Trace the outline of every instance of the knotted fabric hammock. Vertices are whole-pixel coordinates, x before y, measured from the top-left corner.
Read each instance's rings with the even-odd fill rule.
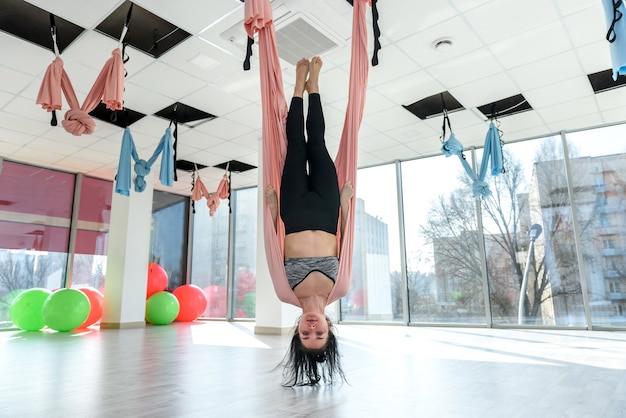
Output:
[[[120,156],[116,178],[115,192],[125,196],[129,196],[131,180],[131,157],[135,162],[134,169],[135,173],[134,184],[134,190],[137,192],[143,192],[146,187],[145,176],[149,174],[152,166],[162,152],[159,180],[165,186],[172,187],[174,178],[174,161],[171,128],[167,128],[151,157],[147,161],[139,158],[130,129],[127,127],[124,131],[121,147]]]
[[[253,37],[256,31],[258,35],[263,122],[262,132],[263,142],[262,150],[263,186],[272,185],[279,194],[281,177],[287,148],[287,141],[285,128],[288,109],[283,89],[281,70],[276,44],[275,29],[273,25],[272,10],[269,0],[245,0],[245,27],[249,37]],[[340,187],[349,180],[356,192],[357,149],[358,133],[363,115],[369,67],[367,52],[367,34],[365,14],[367,0],[354,0],[353,7],[352,47],[348,103],[340,145],[335,162]],[[285,230],[279,216],[275,230],[268,204],[264,203],[264,237],[267,260],[275,291],[281,301],[300,307],[300,302],[288,284],[284,267],[284,246]],[[343,239],[338,228],[339,270],[336,282],[327,300],[327,305],[347,294],[350,285],[353,249],[355,206],[352,202],[349,209]]]
[[[463,154],[464,149],[462,144],[456,137],[453,132],[448,139],[442,143],[441,151],[447,157],[455,155],[459,158],[466,172],[472,181],[472,191],[474,199],[483,199],[488,197],[492,194],[485,180],[488,165],[491,165],[491,176],[498,176],[503,170],[503,158],[500,134],[493,122],[491,122],[485,138],[485,143],[479,173],[480,174],[476,175]],[[445,121],[448,115],[444,113],[444,136],[445,134]]]
[[[208,192],[208,190],[202,181],[199,175],[196,177],[192,192],[192,201],[198,201],[204,196],[206,199],[209,210],[209,215],[212,217],[217,210],[222,200],[229,197],[229,183],[228,174],[224,174],[220,182],[216,191],[212,194]]]

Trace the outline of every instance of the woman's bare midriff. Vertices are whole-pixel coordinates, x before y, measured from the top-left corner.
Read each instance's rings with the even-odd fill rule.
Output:
[[[311,257],[337,256],[337,236],[320,230],[307,230],[286,235],[285,239],[284,258]]]

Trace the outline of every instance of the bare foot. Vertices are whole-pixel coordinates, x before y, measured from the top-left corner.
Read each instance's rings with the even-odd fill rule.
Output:
[[[277,193],[273,186],[267,185],[264,192],[266,201],[269,207],[275,229],[277,225],[278,207]]]
[[[306,90],[309,94],[314,93],[319,93],[319,74],[321,70],[323,63],[322,59],[318,56],[316,56],[311,59],[309,66],[309,77],[306,83]]]
[[[340,199],[341,205],[344,205],[349,202],[349,201],[352,197],[354,193],[354,191],[352,185],[350,181],[346,181],[340,192]]]
[[[306,82],[309,71],[310,64],[308,59],[302,58],[297,62],[296,67],[296,82],[294,88],[294,96],[298,97],[302,97],[306,87]]]

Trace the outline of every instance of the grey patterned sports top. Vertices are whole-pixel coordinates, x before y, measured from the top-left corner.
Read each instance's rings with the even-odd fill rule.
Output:
[[[287,279],[292,290],[306,278],[312,271],[319,271],[325,275],[334,282],[336,281],[339,267],[339,259],[335,256],[326,256],[324,257],[290,258],[285,258],[284,263]]]

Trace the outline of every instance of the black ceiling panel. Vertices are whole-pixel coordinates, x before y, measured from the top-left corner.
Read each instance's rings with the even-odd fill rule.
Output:
[[[2,0],[0,3],[0,29],[15,36],[43,47],[53,52],[53,43],[51,31],[51,14],[48,12],[22,0]],[[53,21],[56,28],[57,38],[57,45],[60,52],[66,49],[85,29],[57,16],[52,15]]]
[[[134,47],[155,58],[159,57],[192,35],[175,25],[127,0],[114,11],[102,22],[95,29],[119,41],[132,4],[127,34],[124,40]],[[194,13],[191,9],[190,13]]]
[[[216,118],[216,116],[212,114],[184,104],[179,102],[177,102],[153,114],[168,120],[176,120],[177,122],[185,124],[192,127],[200,124],[195,122],[205,122]]]
[[[246,163],[235,160],[231,160],[223,163],[213,167],[236,173],[241,173],[253,169],[257,168],[257,167]]]
[[[519,94],[514,96],[513,96],[484,105],[477,107],[478,110],[488,119],[495,117],[501,117],[508,116],[531,110],[533,110],[533,108],[523,95]]]
[[[187,160],[177,160],[175,163],[175,168],[181,170],[188,172],[192,172],[196,170],[200,170],[207,167],[208,166],[195,162],[194,162]]]
[[[465,109],[448,91],[446,91],[417,101],[408,105],[403,105],[404,108],[422,120],[434,117],[443,114],[444,107],[449,113],[456,111]]]
[[[105,104],[101,102],[93,111],[89,113],[92,117],[115,125],[124,128],[131,125],[146,116],[145,114],[126,108],[121,110],[113,111],[107,108]]]
[[[618,77],[616,81],[612,79],[613,73],[612,69],[602,71],[587,75],[588,78],[593,90],[596,94],[602,92],[614,89],[626,85],[626,76]]]

